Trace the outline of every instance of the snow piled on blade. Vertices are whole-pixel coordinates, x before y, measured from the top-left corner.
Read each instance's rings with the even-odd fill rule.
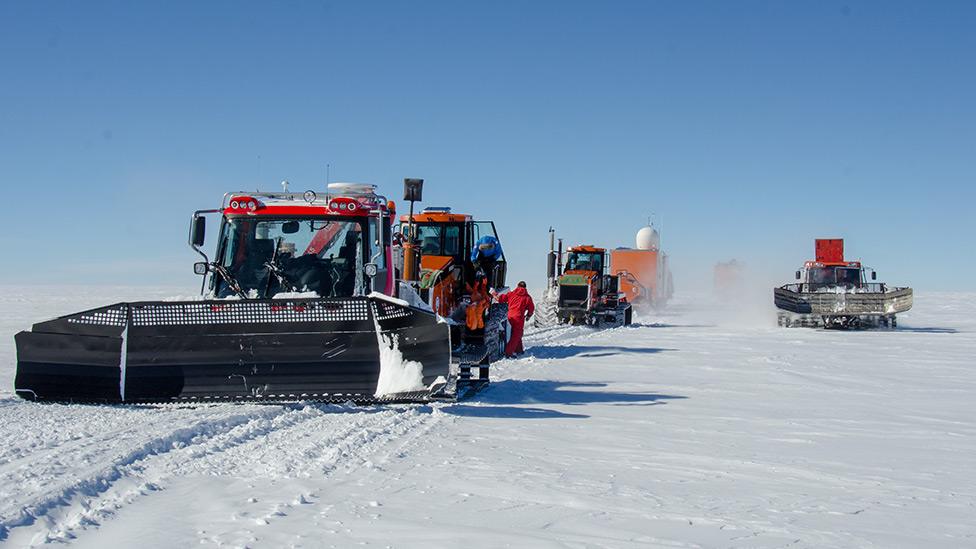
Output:
[[[375,323],[379,348],[380,364],[380,374],[378,379],[377,388],[374,394],[377,398],[393,394],[407,392],[423,390],[425,387],[423,383],[423,365],[418,361],[405,360],[399,346],[399,338],[397,334],[384,335],[378,323]]]
[[[316,298],[320,297],[318,293],[314,291],[304,291],[300,292],[280,292],[273,295],[271,299],[284,299],[307,298]]]

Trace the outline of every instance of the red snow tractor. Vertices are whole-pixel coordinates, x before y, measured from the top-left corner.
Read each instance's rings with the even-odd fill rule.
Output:
[[[486,369],[472,382],[469,365],[452,366],[449,326],[394,279],[392,229],[396,207],[369,184],[329,184],[327,193],[241,192],[226,194],[219,208],[194,212],[188,243],[204,259],[193,267],[203,278],[201,300],[119,303],[42,322],[16,335],[17,355],[16,394],[28,399],[65,401],[140,402],[249,400],[412,401],[454,397],[481,387],[487,382]],[[386,368],[402,368],[407,363],[420,372],[403,386],[380,392],[379,381]],[[207,215],[219,215],[220,223],[214,260],[202,250]]]

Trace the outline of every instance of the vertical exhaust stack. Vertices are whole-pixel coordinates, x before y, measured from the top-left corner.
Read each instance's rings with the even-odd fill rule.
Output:
[[[551,226],[549,230],[550,246],[550,250],[547,259],[547,284],[550,289],[555,285],[556,273],[556,262],[555,239],[555,231]]]
[[[563,259],[563,244],[562,239],[558,239],[558,243],[556,261],[556,274],[557,278],[562,276],[563,268],[562,257]]]
[[[407,236],[403,246],[404,255],[403,259],[404,265],[402,277],[406,282],[415,282],[419,280],[418,257],[418,250],[415,239],[413,222],[414,208],[414,203],[422,200],[423,179],[411,178],[404,178],[404,200],[410,202],[407,230]]]

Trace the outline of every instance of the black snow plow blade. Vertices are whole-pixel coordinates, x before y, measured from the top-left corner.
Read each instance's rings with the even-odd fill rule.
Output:
[[[17,361],[16,394],[31,400],[122,403],[190,401],[250,401],[305,400],[371,402],[414,402],[443,397],[452,377],[449,328],[434,315],[394,300],[373,297],[120,303],[42,322],[16,335]],[[381,369],[389,364],[391,353],[380,353],[380,345],[395,342],[404,363],[415,362],[423,366],[412,386],[376,396]]]

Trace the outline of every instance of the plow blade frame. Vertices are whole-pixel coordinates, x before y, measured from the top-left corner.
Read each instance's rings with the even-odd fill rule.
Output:
[[[845,293],[823,292],[799,292],[799,285],[787,285],[774,289],[774,304],[779,309],[797,314],[826,316],[893,315],[909,310],[913,304],[913,293],[911,288],[895,288],[882,292]]]
[[[373,402],[425,400],[425,390],[374,398],[380,370],[379,332],[388,337],[394,334],[404,360],[422,363],[424,385],[431,388],[438,377],[449,378],[451,357],[448,327],[429,312],[375,297],[120,303],[42,322],[16,335],[17,358],[16,393],[26,399],[39,400],[119,403],[234,400],[255,401],[307,399],[311,400]]]

